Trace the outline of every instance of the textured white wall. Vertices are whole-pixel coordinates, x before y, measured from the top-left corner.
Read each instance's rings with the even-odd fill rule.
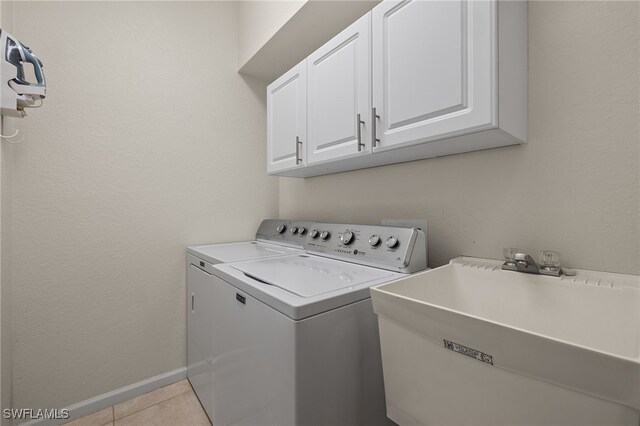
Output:
[[[640,21],[639,2],[581,2],[531,1],[529,5],[529,144],[306,179],[280,178],[280,216],[285,217],[315,217],[330,220],[374,223],[386,218],[415,218],[428,220],[430,266],[438,266],[459,255],[502,258],[502,247],[519,247],[537,254],[540,249],[560,250],[565,264],[581,268],[640,274],[640,152],[639,95]]]
[[[290,18],[303,7],[307,0],[267,1],[252,1],[248,0],[238,2],[238,66],[240,67],[246,63]]]
[[[261,218],[277,216],[277,179],[266,177],[264,84],[248,81],[237,74],[237,4],[217,2],[15,2],[14,28],[44,61],[49,95],[42,108],[20,123],[27,140],[15,147],[14,223],[14,407],[60,408],[185,365],[185,245],[252,238]]]

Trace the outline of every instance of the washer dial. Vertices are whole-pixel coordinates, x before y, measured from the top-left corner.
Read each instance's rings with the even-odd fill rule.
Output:
[[[371,247],[375,247],[379,245],[380,243],[380,236],[378,235],[372,235],[369,239],[368,241]]]
[[[298,228],[294,226],[294,227],[291,228],[290,231],[291,234],[294,235],[298,233]]]
[[[305,227],[302,227],[298,228],[298,234],[300,235],[304,235],[306,232],[307,231]]]
[[[386,244],[387,247],[392,249],[397,247],[399,243],[398,237],[392,236],[387,239],[385,244]]]
[[[321,232],[320,236],[322,240],[327,240],[329,239],[331,235],[330,232],[326,230]]]
[[[352,231],[345,231],[340,238],[341,242],[345,245],[347,245],[353,242],[355,237]]]
[[[310,231],[310,234],[309,234],[312,239],[316,239],[319,235],[319,231],[316,229],[314,229]]]
[[[282,224],[278,226],[276,230],[277,232],[277,233],[281,234],[285,232],[286,228],[287,228],[286,225]]]

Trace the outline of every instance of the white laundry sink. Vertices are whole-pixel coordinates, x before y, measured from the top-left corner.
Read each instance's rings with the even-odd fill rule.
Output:
[[[575,277],[551,277],[500,270],[501,261],[458,257],[445,266],[372,288],[374,309],[379,318],[388,416],[401,424],[640,424],[640,277],[579,270]]]

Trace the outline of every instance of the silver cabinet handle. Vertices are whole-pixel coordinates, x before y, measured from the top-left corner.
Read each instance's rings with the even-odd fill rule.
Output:
[[[376,147],[377,143],[381,141],[377,137],[377,132],[376,128],[377,120],[381,117],[376,113],[376,109],[374,106],[372,109],[372,147]]]
[[[365,146],[364,142],[363,144],[362,142],[361,127],[362,124],[365,124],[365,122],[361,120],[361,114],[358,113],[357,116],[356,120],[357,130],[357,138],[358,150],[360,153]]]
[[[300,150],[302,143],[300,140],[298,136],[296,136],[296,165],[299,165],[302,161],[301,155],[300,154]]]

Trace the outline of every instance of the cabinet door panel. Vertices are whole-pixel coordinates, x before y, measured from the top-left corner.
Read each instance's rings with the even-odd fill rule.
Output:
[[[370,106],[370,14],[367,14],[308,57],[308,131],[309,141],[307,153],[309,164],[370,152],[369,112]],[[362,124],[357,122],[357,114],[361,115]],[[360,141],[362,145],[358,145],[358,129],[361,136]]]
[[[463,79],[464,57],[462,39],[462,4],[458,1],[428,3],[409,7],[401,7],[387,18],[386,31],[394,36],[387,39],[387,91],[388,119],[391,129],[410,124],[441,114],[446,110],[458,110],[467,106],[464,97],[466,83]],[[415,36],[424,32],[425,27],[432,31],[438,31],[442,36],[437,38]],[[425,9],[425,13],[415,13],[415,8]],[[426,96],[415,96],[423,93]]]
[[[306,61],[305,60],[267,87],[267,126],[268,135],[267,140],[268,172],[277,172],[305,165],[304,150],[304,144],[306,140],[306,93],[307,89],[306,82]]]
[[[375,150],[382,150],[396,146],[429,141],[494,126],[492,87],[494,80],[494,64],[493,53],[495,38],[491,29],[495,11],[494,2],[485,0],[474,1],[462,0],[432,1],[414,0],[401,2],[383,2],[373,10],[373,105],[380,117],[377,122],[377,134],[380,141]]]

